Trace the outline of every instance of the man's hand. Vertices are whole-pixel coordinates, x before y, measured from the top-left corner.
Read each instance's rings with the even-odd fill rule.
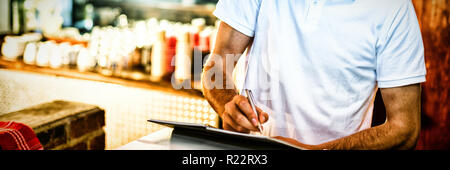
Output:
[[[251,131],[258,131],[258,120],[262,124],[268,121],[268,114],[262,111],[260,108],[256,107],[259,117],[257,117],[252,108],[247,98],[241,95],[235,95],[232,100],[225,105],[225,109],[221,116],[222,120],[223,128],[227,130],[245,133],[249,133]]]

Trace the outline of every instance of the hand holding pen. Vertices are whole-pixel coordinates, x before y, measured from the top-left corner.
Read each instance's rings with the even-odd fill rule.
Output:
[[[263,130],[261,124],[266,123],[269,117],[267,113],[263,112],[260,108],[256,107],[253,97],[250,97],[247,93],[247,97],[240,95],[234,96],[232,100],[226,104],[225,103],[224,111],[221,116],[222,118],[223,129],[233,131],[245,133],[249,133],[251,131],[256,131],[260,132]]]
[[[259,115],[256,109],[256,106],[254,97],[251,91],[252,90],[245,89],[245,91],[247,98],[248,99],[253,111],[256,115],[256,117],[260,117],[257,115]],[[262,127],[260,121],[257,122],[258,126],[258,129],[261,134],[262,132]]]

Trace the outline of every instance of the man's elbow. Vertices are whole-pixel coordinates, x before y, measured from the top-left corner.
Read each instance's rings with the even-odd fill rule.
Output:
[[[398,134],[398,145],[397,149],[404,150],[411,150],[415,148],[420,134],[420,123],[407,123],[409,124],[398,125],[396,126]]]

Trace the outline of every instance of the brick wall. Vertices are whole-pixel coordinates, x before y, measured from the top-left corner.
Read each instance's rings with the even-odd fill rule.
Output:
[[[101,150],[105,149],[105,132],[103,128],[105,125],[105,112],[96,106],[73,102],[61,101],[56,101],[48,103],[42,104],[18,111],[6,114],[0,116],[0,121],[13,121],[23,123],[32,127],[45,150]]]

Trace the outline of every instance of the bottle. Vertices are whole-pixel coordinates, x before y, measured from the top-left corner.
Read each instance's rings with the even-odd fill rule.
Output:
[[[23,55],[26,44],[27,43],[22,37],[18,36],[7,36],[3,39],[5,40],[2,45],[2,54],[4,59],[12,61],[16,61],[19,57]]]
[[[62,67],[67,68],[69,67],[70,61],[70,55],[72,47],[69,42],[64,42],[60,44],[61,54],[62,52],[61,61]]]
[[[12,30],[13,34],[23,34],[25,31],[25,24],[24,7],[24,0],[12,0],[11,5],[12,9]]]
[[[77,66],[78,70],[82,72],[91,70],[95,65],[95,60],[91,57],[88,49],[84,47],[80,48],[77,58]]]
[[[210,38],[210,52],[211,54],[213,50],[214,50],[216,38],[217,36],[217,32],[221,22],[222,21],[218,20],[215,22],[215,26],[213,27],[212,28]]]
[[[166,53],[167,59],[166,65],[167,69],[167,74],[171,74],[173,73],[175,69],[174,65],[174,61],[177,51],[177,38],[175,34],[176,31],[172,30],[170,30],[167,35],[167,55]]]
[[[144,46],[141,51],[141,64],[143,68],[142,68],[144,73],[147,74],[151,72],[151,52],[152,46],[148,45],[149,46]]]
[[[50,57],[49,55],[49,66],[52,68],[60,68],[62,65],[62,60],[63,52],[61,46],[57,44],[55,44],[52,49],[52,53]]]
[[[36,56],[37,50],[37,43],[31,42],[33,43],[28,43],[26,46],[23,58],[25,64],[34,65],[35,63]]]
[[[49,56],[53,55],[52,54],[52,48],[54,47],[55,43],[51,41],[46,41],[48,42],[40,43],[36,57],[36,65],[42,67],[47,67],[49,64]]]
[[[190,80],[191,78],[191,73],[192,53],[192,49],[189,42],[189,38],[190,36],[188,30],[184,29],[183,28],[180,32],[178,36],[178,40],[176,50],[175,67],[175,71],[174,75],[176,80],[181,81]]]
[[[73,68],[73,69],[77,67],[78,55],[80,52],[80,50],[84,47],[78,44],[75,45],[71,46],[71,48],[68,55],[69,60],[68,64],[69,68]]]
[[[151,80],[154,81],[160,81],[162,78],[167,72],[167,56],[166,58],[167,50],[166,39],[164,30],[161,30],[157,32],[156,36],[156,40],[153,46],[153,48],[151,54]]]
[[[196,18],[191,21],[190,34],[191,32],[191,44],[195,51],[196,50],[201,50],[199,49],[200,43],[200,32],[203,31],[206,22],[205,19],[201,18]]]

